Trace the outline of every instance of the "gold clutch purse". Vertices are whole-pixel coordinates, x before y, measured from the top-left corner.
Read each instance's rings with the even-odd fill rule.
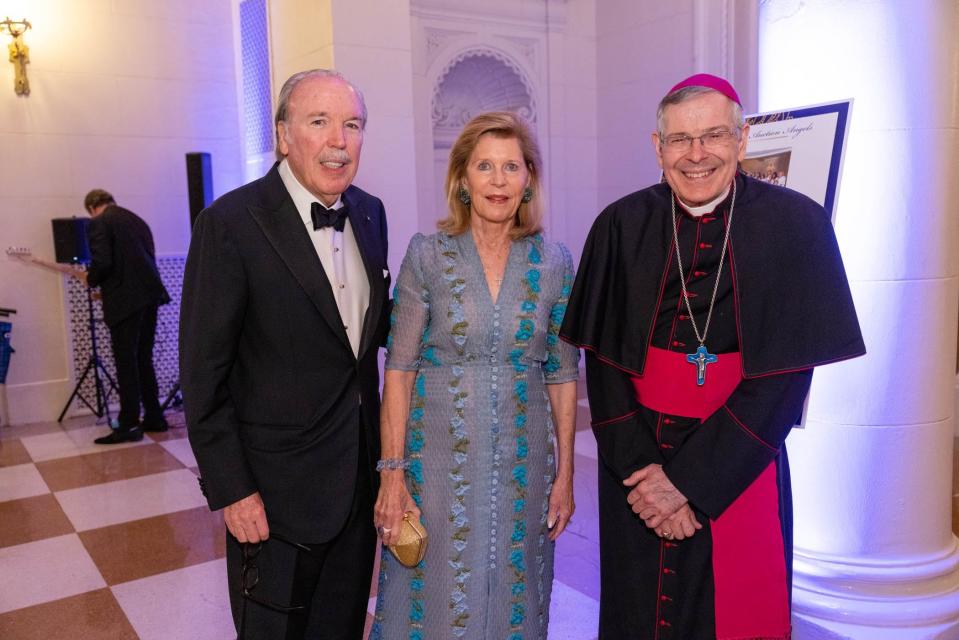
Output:
[[[425,528],[418,518],[414,518],[411,513],[406,512],[396,542],[388,546],[389,550],[400,563],[409,568],[415,567],[424,557],[428,541],[428,535]]]

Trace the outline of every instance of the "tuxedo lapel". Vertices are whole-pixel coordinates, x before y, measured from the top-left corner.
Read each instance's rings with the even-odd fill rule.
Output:
[[[370,214],[364,207],[363,203],[348,190],[343,196],[348,207],[348,216],[362,259],[368,279],[370,290],[370,301],[364,320],[358,356],[362,358],[371,341],[376,329],[376,319],[380,317],[386,295],[385,277],[382,272],[385,266],[382,256],[381,241],[371,219]]]
[[[352,349],[336,304],[331,285],[301,218],[274,168],[267,180],[274,178],[283,194],[278,198],[267,198],[263,206],[249,205],[249,211],[276,252],[335,334],[352,354]],[[277,184],[267,184],[272,190]]]

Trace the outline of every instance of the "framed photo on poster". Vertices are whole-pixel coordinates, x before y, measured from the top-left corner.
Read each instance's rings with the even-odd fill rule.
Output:
[[[747,116],[746,121],[750,126],[746,157],[741,163],[742,170],[750,176],[798,191],[822,205],[835,222],[835,207],[852,103],[852,99],[837,102]]]
[[[843,101],[747,116],[746,121],[750,126],[746,157],[741,163],[741,170],[755,178],[795,190],[816,201],[827,210],[833,223],[835,223],[835,207],[852,103],[852,99]],[[795,426],[805,427],[809,398],[808,396]]]

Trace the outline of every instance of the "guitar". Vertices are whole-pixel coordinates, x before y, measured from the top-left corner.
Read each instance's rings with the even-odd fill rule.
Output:
[[[19,260],[27,264],[31,264],[75,278],[86,284],[87,279],[85,268],[80,265],[71,265],[56,263],[33,256],[30,248],[26,247],[16,247],[12,246],[7,248],[6,253],[8,257]]]

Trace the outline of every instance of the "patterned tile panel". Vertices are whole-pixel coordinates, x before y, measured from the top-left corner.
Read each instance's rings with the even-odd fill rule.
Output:
[[[157,262],[162,280],[171,298],[171,302],[159,308],[154,353],[154,364],[156,371],[161,403],[179,379],[178,354],[178,323],[183,274],[186,260],[185,255],[158,256]],[[93,343],[90,330],[90,312],[91,304],[88,300],[88,289],[76,279],[66,277],[66,305],[68,313],[68,328],[71,340],[75,380],[80,380],[90,361]],[[109,329],[102,321],[102,306],[99,300],[92,300],[92,307],[98,356],[109,376],[115,381],[116,375],[112,354]],[[81,386],[81,393],[91,404],[95,403],[96,387],[92,371]],[[81,400],[74,400],[71,410],[83,407]],[[111,402],[119,402],[115,392],[109,395]]]

